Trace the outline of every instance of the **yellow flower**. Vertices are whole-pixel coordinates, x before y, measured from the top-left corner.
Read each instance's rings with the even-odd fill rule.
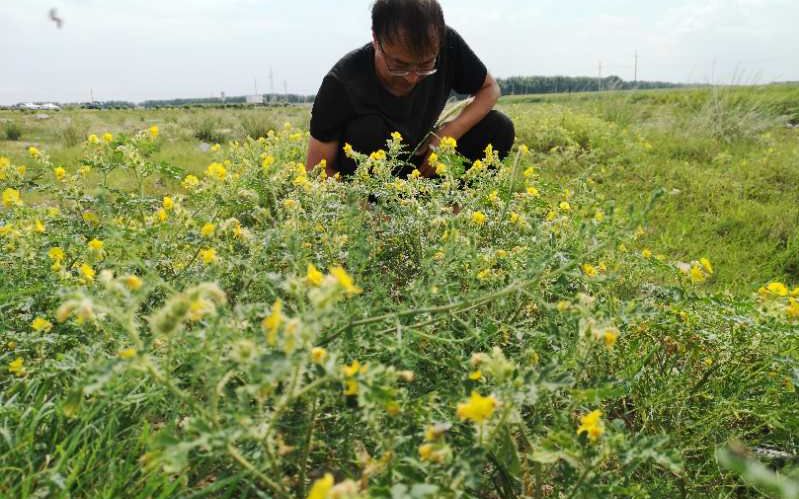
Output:
[[[485,169],[485,164],[480,159],[474,161],[470,169],[470,171],[474,171],[476,173],[481,171]]]
[[[314,347],[311,351],[311,358],[314,363],[319,364],[323,363],[327,356],[327,350],[322,347]]]
[[[82,263],[79,268],[79,272],[85,281],[90,283],[94,281],[94,279],[96,272],[92,267],[85,263]]]
[[[707,279],[701,267],[697,265],[693,265],[690,269],[689,273],[691,281],[696,284],[702,283]]]
[[[172,198],[168,196],[163,197],[162,206],[165,210],[172,210],[174,207],[174,203],[173,198]]]
[[[481,379],[482,378],[482,374],[480,370],[476,370],[469,373],[468,379],[473,381],[477,381]]]
[[[154,139],[158,137],[159,133],[159,127],[156,125],[154,125],[149,128],[150,137]]]
[[[217,143],[210,147],[210,151],[213,152],[217,152],[221,150],[221,148],[220,144]]]
[[[382,161],[386,159],[387,157],[386,152],[382,149],[378,149],[380,150],[375,151],[370,154],[369,159],[375,161]]]
[[[604,426],[601,420],[602,412],[599,410],[594,410],[580,418],[580,425],[578,426],[577,433],[579,435],[583,433],[586,433],[590,441],[595,442],[604,432]]]
[[[92,239],[88,244],[89,249],[93,251],[99,251],[103,249],[104,245],[103,241],[96,239]]]
[[[345,381],[344,395],[351,396],[357,395],[359,391],[359,384],[357,380],[353,379],[350,379]]]
[[[486,397],[481,396],[478,392],[473,391],[468,401],[458,404],[456,412],[457,417],[462,420],[470,420],[476,423],[481,423],[490,417],[493,413],[497,404],[497,400],[493,395]]]
[[[439,162],[435,164],[435,173],[440,176],[446,174],[448,170],[447,169],[447,165],[443,163]]]
[[[786,313],[789,319],[799,319],[799,302],[793,298],[789,298],[789,304],[786,308]]]
[[[199,255],[204,263],[208,265],[216,261],[217,259],[217,254],[215,248],[207,248],[209,249],[204,249],[200,251]]]
[[[488,196],[488,200],[492,203],[497,203],[499,200],[498,192],[497,190],[493,190]]]
[[[410,178],[415,179],[417,179],[421,177],[421,173],[418,169],[414,168],[410,175]]]
[[[46,230],[45,226],[39,219],[35,220],[33,230],[37,233],[44,233]]]
[[[272,305],[270,314],[263,319],[262,323],[262,327],[267,334],[267,343],[271,346],[275,345],[279,328],[283,321],[282,306],[282,302],[278,297]]]
[[[307,271],[306,280],[310,285],[314,286],[318,286],[322,284],[324,276],[314,265],[309,263],[307,267]]]
[[[2,203],[4,207],[20,206],[23,204],[21,200],[19,191],[15,189],[11,188],[6,188],[2,194]]]
[[[192,190],[199,185],[199,180],[196,176],[192,175],[187,175],[182,182],[182,186],[187,190]]]
[[[652,251],[647,248],[646,248],[642,250],[641,255],[643,258],[648,259],[652,257]]]
[[[602,334],[602,338],[607,348],[611,348],[614,346],[617,340],[619,333],[615,328],[609,328],[604,330]]]
[[[104,142],[107,143],[111,143],[113,140],[113,136],[111,133],[107,132],[105,133],[104,133],[102,137]]]
[[[587,277],[592,278],[597,276],[597,271],[595,267],[591,264],[587,263],[583,263],[585,264],[582,264],[581,268],[583,272]]]
[[[603,210],[599,209],[596,209],[594,217],[594,221],[598,223],[602,223],[603,222],[605,218],[605,214]]]
[[[567,212],[571,211],[571,205],[566,201],[562,201],[559,203],[559,207],[561,211]]]
[[[223,164],[216,162],[209,164],[206,170],[206,176],[214,178],[221,181],[225,179],[227,175],[227,170]]]
[[[784,283],[778,282],[771,282],[766,286],[766,290],[770,293],[777,296],[784,297],[788,295],[788,289]]]
[[[540,193],[538,189],[537,188],[532,186],[528,186],[526,190],[526,191],[529,196],[537,198],[540,197]]]
[[[168,214],[166,210],[163,208],[161,208],[157,210],[156,215],[157,219],[161,222],[165,222],[168,218]]]
[[[210,223],[205,223],[202,227],[200,231],[201,236],[205,238],[209,238],[213,237],[215,230],[215,225]]]
[[[708,274],[713,274],[714,271],[711,263],[709,259],[704,257],[699,259],[699,261],[702,266]]]
[[[307,499],[329,499],[329,494],[334,484],[334,478],[330,473],[326,473],[323,478],[316,480],[312,486]]]
[[[430,461],[433,454],[434,448],[434,444],[426,443],[419,446],[418,450],[419,456],[422,461]]]
[[[440,141],[439,146],[442,151],[454,151],[457,147],[457,141],[453,137],[445,136]]]
[[[394,132],[390,134],[393,141],[398,142],[402,142],[403,138],[401,134],[397,131]]]
[[[59,166],[59,167],[54,168],[53,171],[54,175],[58,181],[62,181],[64,178],[66,174],[66,172],[64,168]]]
[[[26,372],[24,365],[24,360],[18,356],[15,360],[11,361],[8,365],[8,372],[17,376],[20,377],[24,376]]]
[[[28,151],[29,155],[33,158],[37,158],[41,155],[40,151],[35,147],[31,145],[28,149]]]
[[[137,352],[135,348],[129,347],[130,348],[123,349],[121,350],[117,353],[118,357],[124,360],[128,360],[134,358],[137,354]]]
[[[360,371],[362,366],[358,360],[354,360],[349,366],[343,366],[341,369],[345,377],[352,377],[356,375]]]
[[[129,275],[123,278],[124,283],[127,288],[133,291],[137,291],[142,287],[143,283],[142,279],[135,275]]]
[[[90,134],[87,139],[90,144],[97,144],[99,143],[99,139],[97,135],[95,134]]]
[[[352,147],[349,143],[345,143],[342,149],[344,153],[347,158],[352,158],[354,155],[354,151]]]
[[[362,292],[362,289],[354,285],[352,277],[347,273],[345,269],[340,266],[336,266],[330,269],[330,273],[345,291],[347,295],[354,295]]]
[[[477,211],[472,214],[471,220],[474,224],[478,225],[482,225],[485,224],[486,220],[486,215],[480,211]]]
[[[60,262],[64,260],[65,254],[62,248],[58,247],[53,247],[48,250],[48,257],[52,260],[56,262]]]
[[[39,332],[48,332],[52,329],[53,325],[51,322],[41,317],[37,317],[32,321],[31,327],[34,331]]]

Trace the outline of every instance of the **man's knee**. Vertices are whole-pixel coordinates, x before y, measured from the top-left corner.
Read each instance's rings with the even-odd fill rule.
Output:
[[[378,115],[367,115],[358,117],[347,123],[340,141],[342,146],[346,142],[357,152],[368,154],[384,147],[390,134],[387,123]],[[339,154],[335,165],[337,170],[344,174],[350,174],[355,171],[356,165],[353,159],[348,158],[342,154]]]
[[[501,158],[507,156],[512,146],[515,139],[515,130],[513,122],[508,116],[501,112],[496,110],[491,110],[488,114],[469,131],[463,136],[462,141],[461,153],[468,158],[472,160],[478,159],[482,157],[483,151],[487,145],[491,144],[494,150],[498,152]]]
[[[498,151],[501,157],[505,157],[510,151],[515,139],[515,127],[512,120],[508,116],[501,112],[496,110],[491,110],[488,114],[485,119],[488,120],[487,126],[492,132],[494,149]]]
[[[349,122],[346,126],[343,141],[349,143],[356,151],[368,154],[380,148],[384,148],[390,133],[387,124],[380,116],[374,115],[368,115],[359,117]]]

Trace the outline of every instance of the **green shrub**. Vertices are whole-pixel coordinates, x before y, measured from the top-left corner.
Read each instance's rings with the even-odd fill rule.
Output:
[[[72,121],[60,130],[60,136],[62,141],[66,147],[73,147],[85,141],[88,133],[88,126],[84,123]]]
[[[224,143],[228,138],[222,133],[218,131],[218,127],[219,123],[218,120],[210,116],[204,116],[194,127],[194,137],[199,140],[209,143]]]
[[[20,139],[22,135],[22,129],[15,121],[10,121],[5,124],[5,136],[6,140],[12,141],[16,141]]]

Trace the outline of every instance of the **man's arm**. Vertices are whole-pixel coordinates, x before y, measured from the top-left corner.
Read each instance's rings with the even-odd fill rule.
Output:
[[[458,140],[484,118],[494,106],[502,93],[497,82],[490,74],[487,74],[482,86],[474,95],[474,99],[469,105],[465,107],[457,117],[443,126],[429,140],[429,146],[437,146],[440,137],[448,136]],[[427,177],[432,177],[436,172],[429,164],[427,158],[431,152],[429,148],[419,152],[425,155],[425,161],[421,164],[420,172]]]
[[[333,177],[337,173],[333,165],[337,156],[339,148],[339,141],[322,142],[311,136],[309,141],[306,164],[306,171],[310,172],[315,166],[324,160],[326,163],[326,173],[329,177]]]

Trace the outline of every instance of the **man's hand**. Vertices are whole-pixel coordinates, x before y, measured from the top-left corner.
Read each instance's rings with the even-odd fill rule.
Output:
[[[325,171],[329,178],[333,178],[337,172],[333,166],[339,151],[339,141],[323,142],[311,137],[309,141],[306,164],[306,171],[310,172],[313,168],[324,160],[326,164]]]
[[[422,156],[423,158],[418,169],[423,177],[431,178],[435,176],[435,165],[430,164],[430,157],[439,143],[441,135],[439,135],[440,130],[437,129],[430,133],[424,143],[420,146],[416,152],[416,156]]]
[[[441,137],[447,136],[458,140],[487,115],[496,103],[501,93],[499,86],[491,75],[487,74],[482,87],[474,96],[474,100],[462,110],[458,116],[430,134],[426,144],[421,145],[416,154],[425,156],[419,168],[421,174],[427,177],[433,177],[435,173],[435,167],[429,164],[429,156],[433,152],[432,148],[437,147]]]

